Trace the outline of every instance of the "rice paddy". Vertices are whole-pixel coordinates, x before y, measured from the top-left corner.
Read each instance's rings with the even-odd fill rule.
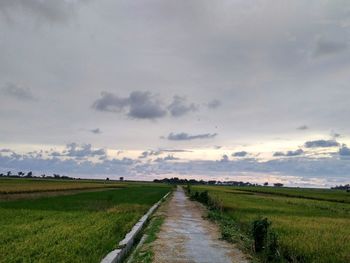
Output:
[[[278,236],[279,250],[282,262],[350,262],[350,205],[348,202],[350,194],[344,191],[311,189],[274,188],[266,187],[228,187],[206,186],[194,186],[191,191],[200,191],[208,190],[210,197],[220,204],[224,216],[229,218],[235,225],[240,233],[249,236],[251,231],[253,219],[262,218],[268,218],[272,223],[272,227],[276,232]],[[227,230],[224,225],[222,225],[223,230]]]
[[[11,200],[0,200],[0,262],[99,262],[105,255],[116,247],[118,243],[145,212],[156,202],[170,190],[169,186],[151,184],[121,183],[118,188],[101,191],[89,191],[66,195],[48,196],[43,196],[33,199]],[[93,182],[74,184],[70,182],[63,182],[27,181],[22,185],[23,180],[19,179],[10,183],[0,180],[0,191],[19,193],[19,189],[26,191],[36,189],[40,191],[51,189],[70,189],[77,186],[88,190],[92,186],[102,187],[99,183]]]

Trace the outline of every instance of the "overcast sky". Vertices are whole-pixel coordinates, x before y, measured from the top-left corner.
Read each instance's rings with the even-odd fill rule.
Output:
[[[255,182],[280,181],[289,185],[326,186],[349,182],[350,178],[350,103],[350,3],[346,0],[298,0],[294,1],[252,0],[211,1],[207,0],[150,1],[80,0],[0,0],[0,171],[33,170],[36,174],[57,172],[72,176],[103,178],[125,176],[130,179],[151,179],[167,176],[196,177],[226,180],[247,180]]]

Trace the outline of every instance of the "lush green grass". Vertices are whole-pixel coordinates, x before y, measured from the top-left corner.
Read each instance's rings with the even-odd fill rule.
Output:
[[[198,191],[209,190],[209,195],[217,201],[223,209],[224,216],[228,217],[234,222],[236,227],[244,234],[249,235],[252,221],[260,217],[266,217],[272,222],[272,226],[278,235],[280,246],[280,251],[285,261],[300,262],[350,262],[350,204],[342,202],[348,193],[329,190],[295,189],[287,188],[274,189],[268,188],[262,193],[262,189],[223,187],[195,186],[197,187],[192,187],[192,191]],[[326,197],[332,198],[332,202],[322,200]],[[302,198],[304,195],[311,199]],[[284,195],[289,195],[295,197],[289,197]],[[319,197],[321,200],[315,200]],[[270,195],[267,191],[271,191]]]
[[[99,180],[66,180],[58,179],[60,180],[48,179],[38,179],[16,178],[0,178],[0,194],[9,194],[28,193],[43,192],[56,191],[79,190],[91,189],[106,188],[113,188],[122,187],[124,184]]]
[[[154,253],[152,249],[151,244],[154,240],[156,240],[157,236],[164,221],[163,217],[156,216],[158,217],[153,218],[150,223],[148,227],[146,228],[145,233],[146,238],[144,242],[140,248],[136,249],[136,250],[131,261],[133,263],[152,263],[154,255]]]
[[[70,195],[46,197],[30,200],[0,201],[0,262],[99,262],[107,253],[115,248],[119,242],[143,214],[171,188],[163,185],[145,184],[125,184],[125,188],[93,192],[86,192]]]
[[[235,187],[235,189],[253,192],[280,195],[288,197],[301,197],[307,199],[321,200],[339,202],[350,203],[350,194],[343,190],[318,189],[304,188],[290,188],[282,187],[284,188],[268,187]]]

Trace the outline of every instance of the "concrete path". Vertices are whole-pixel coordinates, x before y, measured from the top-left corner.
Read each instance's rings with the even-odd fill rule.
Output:
[[[206,210],[199,203],[188,200],[188,199],[180,186],[172,197],[166,209],[166,218],[164,223],[153,246],[154,254],[154,262],[159,263],[209,263],[213,263],[250,262],[245,259],[244,254],[233,245],[219,239],[220,235],[218,227],[214,224],[202,218]]]

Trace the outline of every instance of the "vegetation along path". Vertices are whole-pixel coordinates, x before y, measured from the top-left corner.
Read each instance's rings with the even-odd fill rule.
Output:
[[[247,262],[243,253],[231,244],[219,239],[220,237],[219,231],[216,225],[202,218],[205,209],[199,203],[188,200],[182,188],[178,187],[168,205],[166,212],[166,219],[162,226],[157,239],[154,244],[154,262],[160,263],[167,262],[171,263],[175,262],[177,263],[184,262],[188,263],[197,262],[203,263],[206,262],[210,263]]]

